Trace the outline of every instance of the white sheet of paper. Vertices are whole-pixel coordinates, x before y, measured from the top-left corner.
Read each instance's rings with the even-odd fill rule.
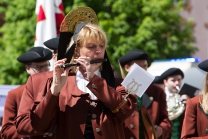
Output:
[[[127,84],[128,86],[132,81],[132,79],[140,85],[139,88],[135,94],[140,97],[141,97],[152,82],[153,81],[155,77],[142,68],[136,64],[134,63],[127,75],[121,84],[127,89]],[[132,84],[130,85],[131,87],[132,85]],[[134,86],[133,90],[135,88]]]

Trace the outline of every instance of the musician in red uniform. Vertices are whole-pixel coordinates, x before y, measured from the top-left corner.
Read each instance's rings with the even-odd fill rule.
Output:
[[[125,122],[125,138],[128,139],[147,139],[145,138],[153,139],[155,134],[155,138],[167,139],[170,133],[171,129],[171,123],[168,117],[165,94],[163,90],[155,85],[151,84],[141,98],[138,97],[138,106],[137,108],[132,114]],[[148,54],[140,50],[131,50],[125,55],[118,59],[122,67],[124,67],[127,72],[131,69],[131,66],[135,63],[145,70],[147,70],[149,57]],[[146,115],[144,112],[147,111]]]
[[[129,117],[136,107],[136,99],[134,95],[130,95],[125,101],[123,97],[126,95],[125,89],[121,84],[121,80],[115,80],[111,66],[106,52],[107,40],[105,33],[100,27],[92,23],[80,21],[73,27],[75,27],[72,38],[68,35],[64,36],[67,38],[61,38],[68,32],[61,32],[60,37],[59,44],[62,44],[62,40],[66,41],[68,40],[72,42],[65,43],[70,46],[64,54],[67,56],[74,56],[68,59],[64,58],[56,61],[54,65],[53,75],[47,72],[31,76],[28,80],[25,91],[24,91],[20,106],[20,110],[15,122],[19,133],[24,134],[31,130],[25,128],[25,124],[30,123],[34,129],[40,132],[49,132],[54,131],[55,137],[57,139],[119,139],[125,139],[122,123],[125,119]],[[77,21],[76,18],[86,19],[90,18],[92,22],[96,17],[92,15],[91,11],[89,7],[79,7],[73,11],[72,16],[72,20],[67,19],[71,14],[67,14],[66,20],[62,21],[62,25],[69,25],[74,26],[68,22],[73,20]],[[76,62],[80,64],[79,66],[72,68],[60,68],[60,65],[65,64],[66,60]],[[107,59],[107,62],[90,64],[91,60],[103,59],[103,58]],[[43,84],[39,84],[40,80],[45,80],[46,77],[47,81]],[[60,54],[61,50],[58,50],[58,54]],[[67,45],[63,45],[64,48]]]
[[[16,118],[18,111],[18,110],[22,96],[23,90],[25,89],[26,85],[24,84],[19,87],[8,92],[7,98],[6,99],[4,108],[3,125],[1,131],[1,135],[2,139],[20,139],[27,138],[31,135],[33,135],[35,134],[34,130],[31,130],[29,131],[30,135],[22,135],[18,134],[16,128],[14,124],[14,119]],[[50,64],[49,61],[52,57],[52,52],[49,50],[45,48],[41,47],[33,47],[27,52],[18,57],[17,60],[22,63],[25,64],[25,68],[27,72],[29,75],[33,75],[42,72],[49,71]],[[43,135],[37,137],[40,139],[43,137]]]

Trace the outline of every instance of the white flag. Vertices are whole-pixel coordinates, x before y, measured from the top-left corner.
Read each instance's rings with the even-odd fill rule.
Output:
[[[62,2],[62,0],[36,0],[36,9],[35,11],[37,15],[37,21],[36,30],[35,41],[34,46],[42,46],[46,48],[43,43],[44,42],[55,37],[60,33],[59,31],[60,25],[62,21],[64,18],[64,10]],[[53,65],[53,61],[51,59],[51,65]]]

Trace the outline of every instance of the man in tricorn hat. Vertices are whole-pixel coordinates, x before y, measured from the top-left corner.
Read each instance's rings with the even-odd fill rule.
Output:
[[[150,137],[151,138],[154,132],[157,138],[161,137],[163,139],[167,139],[171,130],[171,123],[168,118],[168,116],[164,91],[160,88],[152,84],[148,88],[141,98],[138,97],[138,109],[134,111],[130,117],[125,121],[125,137],[128,138],[134,138],[145,139]],[[149,57],[147,53],[146,53],[141,50],[137,49],[138,50],[132,50],[130,51],[125,55],[118,59],[120,64],[127,72],[129,72],[133,64],[135,63],[145,70],[147,70],[148,66],[148,61]],[[151,117],[150,124],[152,121],[153,125],[149,124],[150,126],[151,127],[147,127],[147,123],[148,115]],[[146,115],[143,115],[143,106],[148,111]],[[150,129],[154,129],[152,131],[148,130]]]
[[[160,79],[163,80],[164,86],[165,84],[165,89],[167,104],[168,108],[169,118],[172,122],[173,125],[170,137],[168,138],[175,138],[179,139],[181,134],[182,124],[183,123],[185,106],[184,104],[186,103],[187,99],[189,99],[189,96],[184,94],[185,95],[181,96],[178,93],[180,88],[181,88],[183,77],[184,79],[184,74],[182,70],[178,68],[172,67],[163,72],[160,76]],[[177,106],[175,107],[172,110],[172,106]]]
[[[59,35],[56,37],[48,40],[43,43],[46,47],[52,50],[53,50],[54,55],[55,54],[58,54],[58,48],[60,35]]]
[[[21,111],[19,112],[15,122],[18,131],[23,134],[25,134],[31,129],[25,129],[24,127],[28,122],[32,124],[34,129],[40,132],[49,132],[54,131],[56,139],[120,139],[125,139],[122,123],[125,119],[129,117],[136,107],[136,99],[134,95],[129,95],[127,99],[123,99],[126,94],[125,89],[121,84],[121,80],[115,80],[111,66],[106,52],[107,40],[105,33],[96,23],[97,18],[95,13],[90,7],[78,7],[70,12],[65,18],[62,23],[58,50],[58,60],[55,62],[54,67],[53,74],[43,73],[34,75],[28,79],[27,85],[27,90],[24,91],[20,107]],[[66,62],[74,62],[77,67],[69,68],[65,67]],[[106,62],[93,63],[93,62],[103,60]],[[43,84],[42,82],[46,77],[47,79]],[[70,22],[74,22],[76,24],[68,23]],[[68,44],[70,47],[66,48]]]
[[[43,43],[46,47],[52,50],[53,54],[53,59],[52,63],[53,63],[57,60],[58,50],[59,41],[60,35],[59,35],[56,37],[48,40]]]
[[[26,87],[25,84],[17,88],[12,90],[9,92],[8,93],[5,104],[4,109],[3,125],[1,131],[1,137],[4,139],[18,139],[29,138],[29,136],[22,135],[18,134],[18,133],[14,124],[14,119],[16,118],[18,111],[19,106],[23,91],[25,88]],[[49,50],[45,48],[41,47],[33,47],[27,52],[18,57],[17,60],[25,65],[26,72],[30,75],[33,75],[37,73],[48,71],[50,66],[49,60],[52,58],[52,52]],[[30,131],[32,136],[32,134],[34,135],[36,134],[35,131]],[[39,139],[43,138],[43,134],[42,136],[38,136]]]

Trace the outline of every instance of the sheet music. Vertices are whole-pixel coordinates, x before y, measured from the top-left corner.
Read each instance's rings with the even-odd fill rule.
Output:
[[[136,83],[132,83],[133,80],[138,84],[134,86],[140,85],[139,86],[139,89],[134,93],[138,96],[141,97],[152,82],[153,81],[155,77],[142,68],[136,64],[134,63],[129,72],[121,84],[122,84],[127,90],[129,86],[133,86],[131,85]]]

